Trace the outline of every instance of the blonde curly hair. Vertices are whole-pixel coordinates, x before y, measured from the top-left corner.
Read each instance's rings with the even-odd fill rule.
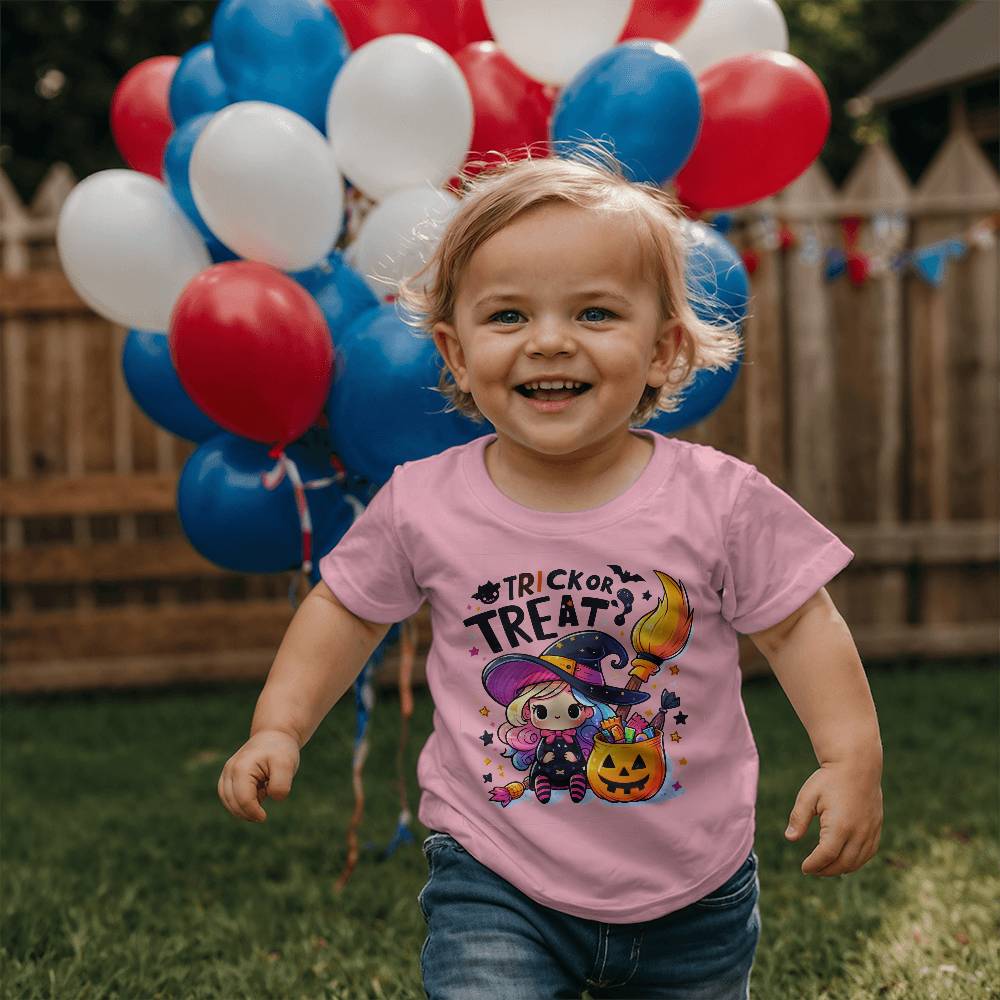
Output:
[[[433,338],[432,328],[441,321],[452,325],[459,278],[476,249],[525,211],[543,203],[564,202],[595,211],[626,211],[635,215],[645,273],[658,285],[662,319],[676,318],[682,336],[667,380],[662,387],[647,386],[630,418],[630,426],[642,425],[659,412],[674,412],[680,407],[683,393],[700,369],[728,368],[739,359],[742,345],[738,322],[703,322],[695,312],[685,280],[685,268],[698,267],[700,262],[687,256],[684,213],[672,192],[648,184],[629,181],[618,159],[599,142],[575,143],[565,156],[531,157],[531,147],[521,147],[516,158],[490,150],[495,159],[469,162],[457,175],[463,196],[454,213],[443,222],[432,218],[413,231],[414,240],[436,244],[420,270],[399,282],[396,294],[397,315],[419,335]],[[471,393],[460,390],[446,364],[442,364],[437,389],[449,402],[444,411],[455,410],[477,423],[486,421]],[[711,296],[698,298],[711,309],[716,300]],[[715,275],[710,261],[703,273]]]

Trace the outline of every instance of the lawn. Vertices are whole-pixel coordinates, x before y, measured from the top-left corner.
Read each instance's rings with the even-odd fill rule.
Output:
[[[414,820],[415,840],[384,861],[379,852],[395,830],[399,799],[395,783],[398,701],[390,691],[382,695],[372,716],[372,745],[366,769],[365,851],[343,895],[332,890],[345,856],[344,834],[353,804],[349,764],[354,723],[352,698],[341,699],[305,750],[291,797],[283,803],[267,802],[269,822],[253,825],[232,819],[215,796],[221,764],[244,739],[259,688],[242,686],[150,693],[5,699],[2,705],[1,996],[66,1000],[172,998],[421,998],[418,955],[425,928],[415,899],[426,873],[418,842],[425,832]],[[781,836],[799,786],[816,766],[807,736],[777,683],[765,677],[746,682],[743,693],[761,756],[756,848],[760,859],[762,933],[751,988],[757,1000],[920,1000],[1000,997],[998,794],[998,689],[995,665],[869,666],[885,746],[885,824],[879,855],[847,879],[803,877],[798,866],[817,840],[817,823],[798,845]],[[432,718],[429,695],[418,690],[408,757],[412,808],[416,809],[415,760]]]

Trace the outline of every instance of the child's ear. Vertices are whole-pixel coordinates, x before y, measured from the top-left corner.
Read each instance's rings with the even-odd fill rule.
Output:
[[[443,322],[433,325],[432,332],[436,346],[458,387],[464,392],[469,392],[467,381],[464,353],[456,331],[453,325]]]
[[[646,383],[660,389],[665,384],[675,358],[680,348],[682,333],[681,319],[674,317],[663,322],[658,333],[657,339],[654,345],[653,352]]]

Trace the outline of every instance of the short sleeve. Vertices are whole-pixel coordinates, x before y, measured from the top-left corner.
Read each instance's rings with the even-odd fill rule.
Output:
[[[839,538],[756,468],[752,468],[742,483],[735,500],[726,535],[726,556],[721,614],[739,632],[746,634],[772,627],[794,612],[850,562],[855,554]]]
[[[329,588],[348,610],[366,620],[386,624],[404,620],[417,611],[423,603],[423,594],[415,580],[413,568],[400,543],[395,526],[394,495],[399,483],[399,466],[378,491],[335,546],[319,560],[320,575]]]

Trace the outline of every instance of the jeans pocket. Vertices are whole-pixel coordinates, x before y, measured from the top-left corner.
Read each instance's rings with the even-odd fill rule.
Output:
[[[697,907],[711,909],[735,907],[743,903],[754,894],[757,889],[758,858],[753,850],[738,870],[718,888],[691,904]]]
[[[442,832],[433,831],[423,840],[422,849],[425,857],[429,857],[436,847],[446,842],[450,839],[450,835]]]

